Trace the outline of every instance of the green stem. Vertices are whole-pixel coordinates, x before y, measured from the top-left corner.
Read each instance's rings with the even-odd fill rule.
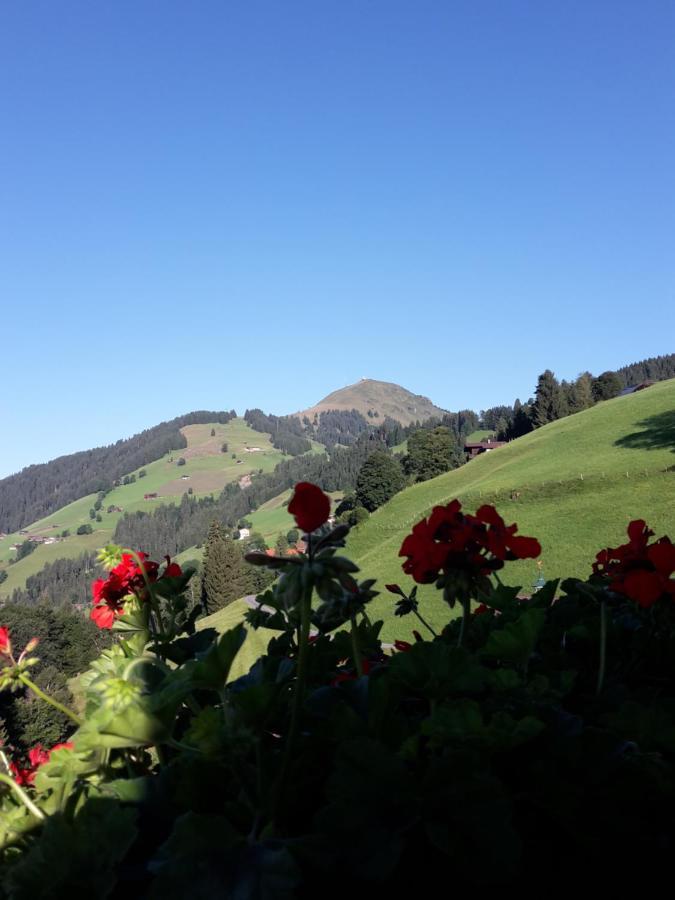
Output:
[[[470,599],[464,599],[461,601],[462,609],[462,619],[457,644],[458,648],[462,646],[466,628],[470,614]]]
[[[596,691],[596,695],[600,694],[603,687],[606,663],[607,620],[606,605],[604,601],[601,601],[600,606],[600,654],[598,675]]]
[[[311,583],[305,590],[301,599],[301,616],[298,658],[296,677],[291,712],[291,718],[276,795],[273,819],[276,815],[281,801],[283,797],[288,771],[299,731],[300,717],[305,689],[307,658],[308,654],[311,611],[312,586]]]
[[[39,697],[69,718],[79,727],[83,724],[81,719],[72,711],[58,701],[48,695],[44,692],[29,678],[25,674],[21,674],[18,679]]]
[[[414,610],[415,615],[419,620],[431,633],[434,638],[438,636],[434,629],[426,621],[417,610]]]
[[[358,637],[355,617],[353,614],[350,618],[351,624],[351,637],[352,651],[354,663],[358,676],[362,677],[364,673],[361,654],[358,644]]]
[[[0,773],[0,783],[5,783],[13,790],[20,800],[26,807],[33,816],[42,821],[46,818],[44,814],[33,802],[22,788],[18,785],[16,781],[7,775]]]

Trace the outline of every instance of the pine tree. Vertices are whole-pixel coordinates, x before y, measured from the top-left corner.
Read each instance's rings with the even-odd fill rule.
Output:
[[[246,565],[241,553],[235,542],[225,535],[219,523],[215,520],[210,527],[204,554],[202,584],[202,600],[206,613],[210,614],[226,606],[245,595],[248,582]]]
[[[533,408],[533,423],[535,427],[540,427],[563,417],[567,414],[567,404],[561,386],[551,370],[546,370],[539,377],[535,395],[535,400]]]

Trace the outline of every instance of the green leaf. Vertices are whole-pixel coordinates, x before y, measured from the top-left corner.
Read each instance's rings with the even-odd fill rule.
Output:
[[[85,751],[102,748],[109,749],[156,745],[169,739],[170,732],[165,723],[149,710],[149,701],[142,698],[118,712],[102,706],[89,716],[78,732],[77,743],[78,750]]]
[[[292,900],[296,895],[301,880],[298,868],[286,846],[280,841],[265,841],[247,844],[225,817],[189,812],[176,821],[173,832],[148,867],[156,876],[148,894],[149,900],[212,900],[217,897],[231,897],[237,900]]]
[[[116,801],[102,798],[92,798],[85,803],[72,823],[57,814],[48,818],[41,832],[16,864],[9,871],[5,883],[9,896],[15,900],[51,900],[58,897],[79,897],[106,898],[112,893],[116,885],[115,867],[123,859],[136,836],[136,814],[133,809],[121,807]]]
[[[511,663],[519,666],[525,667],[533,651],[545,621],[546,613],[544,609],[531,608],[524,611],[517,620],[506,625],[502,629],[492,631],[489,636],[482,652],[484,656],[495,658],[502,662]]]
[[[511,587],[506,585],[500,584],[494,587],[488,582],[492,589],[485,593],[481,592],[479,596],[479,600],[492,608],[501,612],[505,612],[516,607],[519,601],[517,599],[522,587]]]
[[[422,733],[429,737],[430,747],[461,746],[468,745],[482,750],[499,751],[509,750],[536,737],[545,728],[544,723],[532,716],[527,716],[517,719],[505,712],[496,712],[491,719],[486,720],[483,711],[477,702],[465,699],[441,706],[422,723]]]
[[[198,658],[196,662],[186,664],[185,669],[189,674],[189,679],[195,686],[220,690],[227,681],[232,664],[246,637],[246,630],[242,623],[223,633],[212,647]]]
[[[452,693],[473,692],[481,690],[488,677],[486,672],[465,649],[450,646],[441,641],[417,642],[406,653],[398,653],[393,657],[389,666],[390,677],[409,691],[428,698],[441,699]]]

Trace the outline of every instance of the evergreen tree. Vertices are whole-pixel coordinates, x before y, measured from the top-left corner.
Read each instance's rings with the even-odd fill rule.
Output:
[[[247,571],[243,557],[235,542],[224,534],[220,524],[215,520],[210,527],[204,554],[202,584],[202,600],[206,613],[210,614],[228,605],[233,601],[242,597],[246,594]]]
[[[525,435],[533,430],[532,417],[532,411],[530,406],[526,404],[522,405],[520,401],[517,397],[514,403],[514,411],[513,418],[508,431],[508,439],[514,439]]]
[[[572,414],[583,410],[589,408],[594,405],[593,390],[593,377],[590,372],[583,372],[577,378],[570,387],[571,387],[569,398],[569,413]]]
[[[598,401],[606,400],[615,397],[619,394],[623,387],[621,379],[617,373],[612,371],[606,371],[596,378],[592,386],[593,397]]]
[[[555,377],[553,372],[547,369],[539,377],[535,395],[532,420],[535,427],[540,427],[563,417],[567,414],[567,404],[561,386]]]
[[[385,451],[375,451],[365,461],[358,475],[356,486],[356,495],[358,503],[370,512],[380,507],[405,486],[405,479],[400,464]]]

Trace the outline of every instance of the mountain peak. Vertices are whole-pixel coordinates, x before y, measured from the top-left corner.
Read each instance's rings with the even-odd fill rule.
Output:
[[[446,411],[435,406],[429,398],[411,392],[399,385],[370,378],[362,378],[357,383],[335,390],[312,407],[295,414],[312,418],[315,414],[331,410],[356,410],[365,416],[376,417],[383,419],[387,416],[406,425],[418,420],[422,421],[434,416],[442,416]]]

